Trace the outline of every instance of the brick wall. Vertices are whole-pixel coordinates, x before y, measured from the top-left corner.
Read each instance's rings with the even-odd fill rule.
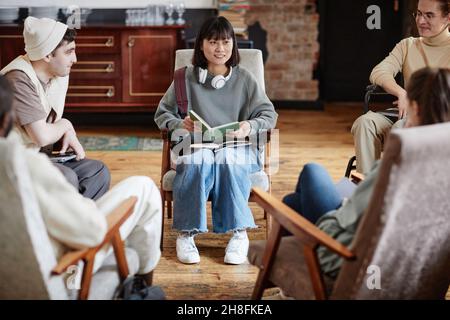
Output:
[[[316,12],[316,0],[249,0],[251,7],[246,16],[247,25],[251,25],[258,20],[262,28],[267,31],[267,47],[269,55],[265,67],[266,90],[269,97],[273,100],[316,100],[319,96],[318,80],[313,80],[313,71],[319,59],[319,45],[318,40],[319,16]]]

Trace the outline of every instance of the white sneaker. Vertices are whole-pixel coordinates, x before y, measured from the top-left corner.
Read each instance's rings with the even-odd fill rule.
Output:
[[[188,233],[180,233],[177,238],[176,243],[176,247],[177,257],[180,262],[187,264],[195,264],[200,262],[200,258],[199,253],[194,241],[194,237],[189,235]]]
[[[233,231],[233,235],[228,244],[225,253],[224,262],[227,264],[233,264],[235,265],[242,264],[248,261],[247,256],[249,245],[249,240],[246,231],[242,230],[243,231]]]

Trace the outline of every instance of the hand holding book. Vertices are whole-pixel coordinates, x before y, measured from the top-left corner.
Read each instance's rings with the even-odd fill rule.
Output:
[[[241,127],[239,122],[233,122],[214,127],[212,127],[201,117],[197,113],[190,109],[189,114],[190,119],[194,122],[194,129],[196,123],[200,125],[201,130],[204,135],[206,140],[214,141],[218,137],[222,139],[233,131],[239,131]],[[187,120],[183,120],[185,128],[189,130],[187,127],[190,126],[190,122]]]
[[[250,135],[251,130],[251,126],[249,122],[247,121],[241,121],[239,124],[239,129],[233,132],[228,133],[227,136],[232,137],[239,139],[242,139]]]
[[[188,116],[186,116],[183,120],[183,128],[189,131],[189,132],[193,132],[194,130],[194,121]]]

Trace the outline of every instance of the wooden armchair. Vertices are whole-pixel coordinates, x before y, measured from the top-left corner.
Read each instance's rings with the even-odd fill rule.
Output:
[[[82,281],[78,299],[85,300],[88,298],[92,279],[95,257],[98,251],[103,248],[106,244],[111,243],[113,247],[120,279],[123,282],[128,276],[130,274],[126,257],[124,243],[121,238],[119,229],[122,225],[132,213],[137,199],[136,197],[130,197],[130,198],[121,203],[114,211],[107,216],[108,231],[102,243],[96,247],[88,249],[68,252],[62,257],[55,268],[53,268],[52,273],[56,275],[61,275],[72,265],[76,265],[80,260],[84,262],[84,266],[82,276]]]
[[[162,224],[162,229],[164,232],[164,226],[165,208],[167,208],[167,215],[169,219],[172,218],[172,185],[176,172],[171,168],[170,161],[170,150],[171,144],[168,130],[162,130],[163,148],[161,170],[161,192],[163,213]],[[264,163],[264,170],[256,173],[251,176],[252,186],[258,186],[266,191],[271,192],[270,162],[271,156],[271,130],[258,133],[263,140],[261,144],[265,143],[263,159]],[[261,51],[256,49],[239,49],[241,60],[240,64],[250,71],[255,77],[261,87],[265,90],[264,75],[264,69]],[[191,64],[191,60],[193,53],[192,49],[176,50],[175,69]],[[161,237],[161,251],[163,248],[163,231]],[[253,195],[251,195],[249,201],[253,201]],[[270,220],[267,224],[270,225]],[[266,212],[264,216],[266,219]]]
[[[282,238],[283,230],[287,230],[295,236],[299,243],[299,250],[296,254],[304,256],[304,261],[308,268],[312,285],[312,289],[316,299],[322,300],[327,297],[325,283],[315,251],[319,245],[323,245],[339,255],[346,259],[353,259],[355,256],[350,250],[320,230],[318,228],[295,211],[276,198],[255,187],[252,192],[255,196],[256,202],[268,212],[272,217],[272,228],[265,245],[264,254],[261,261],[258,265],[260,269],[253,294],[251,299],[261,299],[265,289],[277,285],[283,287],[277,283],[272,283],[270,279],[270,274],[273,268],[279,246]],[[251,250],[249,256],[249,260],[253,263],[255,259]],[[292,278],[286,278],[286,281],[292,281]],[[291,240],[292,236],[285,239]]]
[[[0,299],[111,299],[120,281],[125,279],[128,275],[137,273],[139,266],[139,260],[136,252],[129,248],[124,249],[124,244],[120,236],[119,229],[133,211],[137,198],[131,197],[124,201],[112,212],[107,217],[108,231],[102,243],[94,248],[69,252],[57,261],[34,191],[25,161],[16,151],[17,146],[0,142],[0,221],[0,236],[2,245],[0,247]],[[82,281],[80,290],[68,288],[64,274],[69,266],[76,265],[79,261],[83,261]],[[115,255],[107,257],[97,272],[93,276],[94,260],[97,252],[108,243],[112,244]]]
[[[450,251],[447,246],[450,241],[450,198],[447,193],[450,188],[450,172],[447,167],[450,156],[450,123],[391,131],[368,208],[360,220],[350,249],[330,237],[280,201],[258,189],[253,190],[257,203],[273,216],[272,229],[267,241],[252,241],[249,250],[249,261],[260,268],[252,299],[260,299],[266,287],[278,286],[289,296],[300,299],[443,299],[450,285]],[[340,271],[335,279],[323,274],[315,251],[319,246],[324,246],[341,257],[342,261]],[[290,231],[294,236],[281,237],[282,229]],[[379,286],[373,286],[373,277],[378,277]]]

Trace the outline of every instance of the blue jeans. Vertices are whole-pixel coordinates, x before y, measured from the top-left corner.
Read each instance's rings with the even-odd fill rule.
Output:
[[[314,223],[322,216],[328,212],[336,209],[340,207],[343,199],[339,194],[330,176],[324,167],[318,164],[310,163],[305,165],[299,177],[295,192],[284,197],[283,202],[293,209],[298,212],[304,217],[311,222]]]
[[[214,151],[207,149],[199,149],[188,155],[181,156],[177,160],[176,174],[173,185],[173,200],[174,204],[173,219],[173,228],[182,231],[197,233],[208,232],[207,225],[206,203],[209,197],[212,202],[212,215],[213,231],[217,233],[224,233],[229,231],[256,227],[252,214],[248,205],[248,200],[251,188],[250,174],[260,170],[256,154],[253,149],[246,147],[239,147],[235,148],[225,148]]]

